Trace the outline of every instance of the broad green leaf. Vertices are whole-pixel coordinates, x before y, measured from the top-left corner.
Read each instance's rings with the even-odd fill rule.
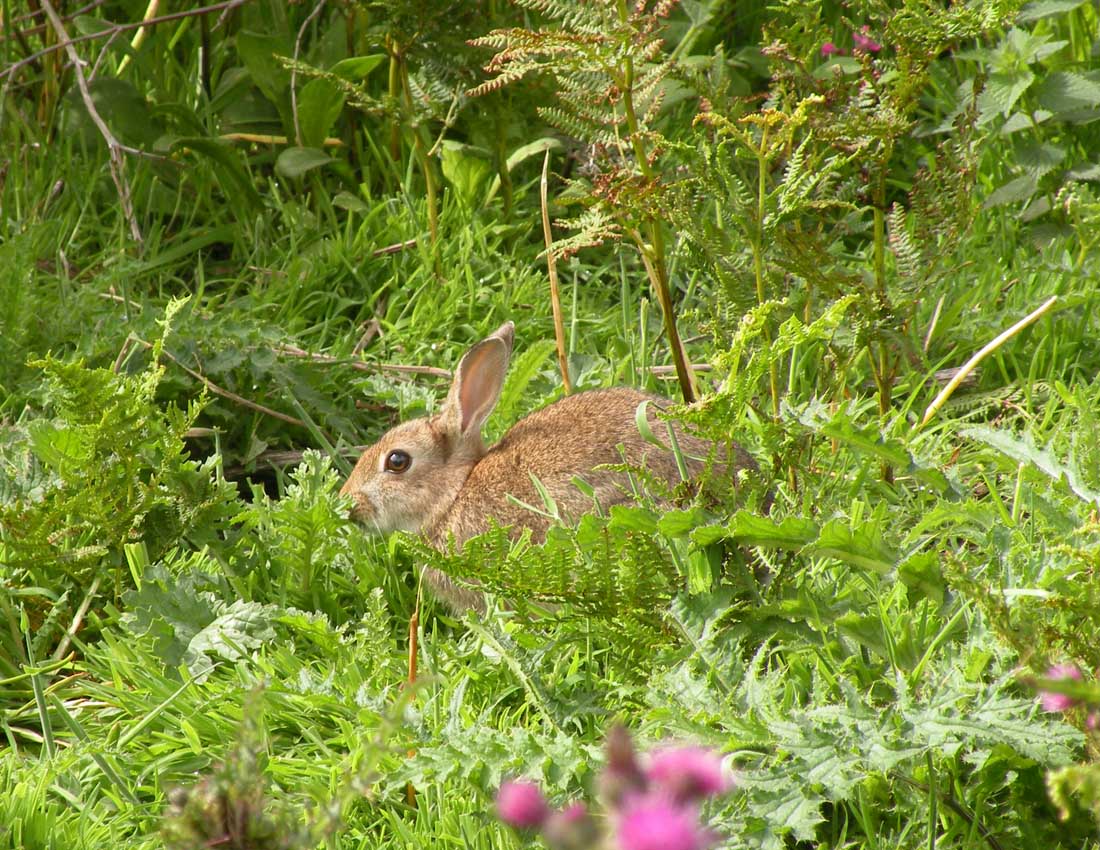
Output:
[[[284,39],[276,36],[246,31],[237,33],[236,42],[238,52],[253,81],[268,100],[277,105],[281,105],[289,85],[290,73],[278,60],[277,55],[288,55],[292,53]]]
[[[561,141],[554,137],[543,137],[518,148],[507,158],[506,167],[509,173],[526,160],[539,154],[543,154],[547,151],[559,151],[563,149]],[[500,189],[500,174],[495,174],[487,191],[484,203],[488,204]]]
[[[839,519],[828,522],[823,528],[817,540],[807,546],[806,551],[820,556],[832,557],[860,568],[871,570],[883,576],[895,567],[897,559],[897,552],[883,540],[881,527],[874,523],[866,523],[854,528],[845,521]]]
[[[345,58],[334,64],[330,70],[334,74],[348,80],[354,81],[363,79],[373,70],[387,60],[385,53]]]
[[[368,204],[358,197],[346,191],[340,191],[333,197],[332,202],[334,206],[348,211],[362,214],[369,212],[371,208]]]
[[[696,528],[706,525],[711,517],[702,507],[695,506],[685,510],[671,510],[664,514],[658,522],[658,529],[664,537],[674,538],[686,536]]]
[[[321,78],[309,80],[302,88],[297,97],[299,125],[302,135],[303,144],[308,147],[320,147],[340,116],[345,100],[345,93],[331,81]]]
[[[1100,165],[1093,163],[1084,163],[1069,169],[1066,173],[1067,179],[1089,181],[1096,181],[1100,180]]]
[[[932,552],[921,552],[906,558],[898,567],[898,578],[912,591],[939,604],[943,603],[945,591],[945,583],[942,573],[939,554]]]
[[[119,140],[131,146],[149,148],[161,136],[163,129],[161,123],[153,113],[149,102],[130,82],[107,76],[100,76],[88,83],[89,91],[93,103],[100,116]],[[68,107],[78,119],[83,132],[102,143],[102,138],[92,122],[79,91],[75,87],[65,96]]]
[[[609,528],[618,530],[638,532],[651,535],[656,533],[658,528],[658,516],[652,511],[641,506],[615,505],[609,509]]]
[[[59,426],[45,419],[39,419],[29,423],[27,429],[33,451],[42,462],[59,472],[74,464],[87,462],[92,454],[92,447],[88,445],[78,429]]]
[[[452,186],[461,204],[467,209],[471,209],[478,205],[481,192],[492,169],[490,157],[487,152],[479,148],[446,139],[443,144],[441,153],[442,169],[444,176]]]
[[[335,161],[322,150],[317,148],[301,147],[292,147],[282,151],[276,161],[276,171],[281,175],[288,178],[298,178],[312,170],[323,166],[332,165]]]
[[[243,155],[227,143],[206,137],[169,138],[168,149],[173,153],[190,152],[207,157],[212,161],[223,193],[227,197],[232,197],[236,202],[245,201],[249,210],[254,210],[262,207],[262,199],[257,191],[253,180],[243,165]]]

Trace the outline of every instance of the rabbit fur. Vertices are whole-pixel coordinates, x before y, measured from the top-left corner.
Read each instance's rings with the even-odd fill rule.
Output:
[[[423,534],[435,548],[445,549],[452,534],[457,546],[490,528],[490,519],[519,531],[530,529],[535,540],[543,539],[551,518],[515,502],[542,507],[543,501],[531,479],[534,475],[553,499],[562,519],[571,521],[594,508],[594,499],[601,508],[631,500],[632,492],[627,473],[595,468],[608,463],[642,466],[671,486],[682,480],[674,453],[644,440],[635,422],[640,403],[651,402],[647,414],[652,432],[666,435],[666,425],[655,416],[654,409],[667,400],[630,388],[599,389],[568,396],[521,419],[492,448],[484,446],[481,430],[499,398],[513,347],[514,325],[509,321],[465,353],[456,370],[446,400],[436,415],[399,424],[364,451],[340,492],[353,497],[352,519],[380,534],[398,530]],[[480,593],[455,585],[441,572],[426,568],[424,578],[434,591],[456,609],[483,607]],[[674,424],[677,443],[692,475],[699,473],[714,450],[711,443],[687,434]],[[732,458],[719,454],[718,477],[731,478],[739,469],[756,467],[752,458],[734,444]],[[572,482],[579,475],[595,490],[595,497],[584,494]]]

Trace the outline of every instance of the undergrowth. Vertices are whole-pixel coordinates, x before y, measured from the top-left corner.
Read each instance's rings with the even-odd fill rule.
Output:
[[[759,4],[517,2],[295,4],[255,0],[167,11],[148,29],[131,3],[0,8],[0,790],[0,847],[527,847],[493,816],[494,793],[509,778],[535,779],[554,807],[598,791],[607,730],[624,723],[644,749],[675,738],[725,753],[736,786],[701,811],[727,847],[1081,848],[1097,847],[1097,565],[1100,561],[1096,264],[1097,9],[1078,2]],[[689,401],[671,412],[707,439],[743,445],[758,463],[731,487],[665,501],[644,498],[551,530],[544,545],[499,528],[444,553],[409,535],[375,539],[349,523],[339,488],[359,449],[397,421],[437,409],[461,352],[508,318],[517,323],[514,363],[486,437],[563,394],[544,268],[550,258],[560,279],[565,367],[575,390],[625,383]],[[486,592],[486,613],[458,615],[433,599],[418,577],[430,565]],[[964,374],[957,371],[976,351],[1057,295]],[[60,26],[84,63],[57,49]],[[121,146],[112,159],[98,118]]]

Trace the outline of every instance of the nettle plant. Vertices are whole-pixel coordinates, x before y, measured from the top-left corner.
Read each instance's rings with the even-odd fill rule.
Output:
[[[975,62],[975,74],[961,83],[955,97],[961,104],[980,76],[985,81],[977,101],[977,125],[1005,142],[995,148],[997,158],[1006,164],[983,202],[987,208],[1010,204],[1018,208],[1021,222],[1032,223],[1031,234],[1042,245],[1071,228],[1086,237],[1090,229],[1074,215],[1082,210],[1075,202],[1082,191],[1092,193],[1079,184],[1100,180],[1100,166],[1092,161],[1098,138],[1094,123],[1100,115],[1100,78],[1090,70],[1092,41],[1081,36],[1096,29],[1096,11],[1090,7],[1067,8],[1065,3],[1039,2],[1028,4],[996,44],[979,46],[960,53],[960,57]],[[958,104],[936,129],[943,131],[966,107]],[[1077,267],[1084,261],[1085,251],[1077,256]]]

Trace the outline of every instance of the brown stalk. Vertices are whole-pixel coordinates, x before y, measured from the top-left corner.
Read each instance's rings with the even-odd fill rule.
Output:
[[[551,225],[548,209],[548,170],[551,152],[547,150],[545,154],[540,183],[541,212],[551,299],[556,346],[565,394],[571,394],[572,390],[569,374],[567,354],[565,344],[563,319],[560,298],[559,280],[557,274],[556,259],[552,245],[553,241]]]

